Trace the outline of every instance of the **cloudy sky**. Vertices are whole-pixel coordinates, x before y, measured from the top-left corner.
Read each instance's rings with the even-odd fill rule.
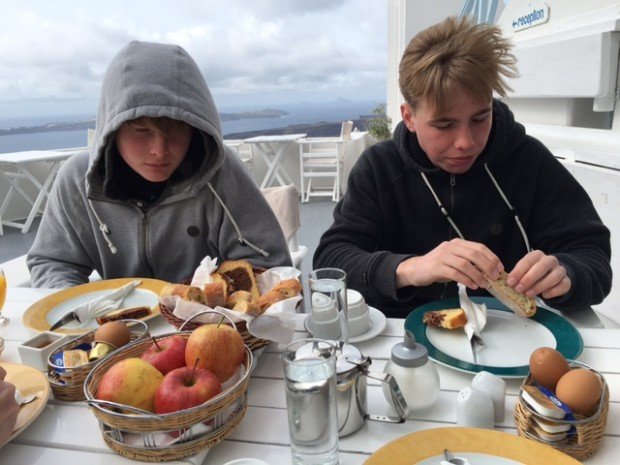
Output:
[[[0,20],[0,118],[69,114],[95,114],[102,74],[114,54],[129,41],[135,39],[175,43],[185,47],[199,64],[220,109],[241,109],[307,101],[328,101],[337,98],[385,101],[387,6],[385,0],[156,0],[110,0],[103,2],[68,0],[47,1],[33,0],[2,0]]]

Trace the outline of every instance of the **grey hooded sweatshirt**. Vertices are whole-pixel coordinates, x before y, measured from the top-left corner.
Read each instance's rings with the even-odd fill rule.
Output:
[[[256,266],[268,267],[291,264],[286,242],[275,216],[236,154],[225,146],[222,139],[220,119],[210,92],[197,65],[184,49],[178,46],[132,41],[121,50],[111,62],[104,76],[94,141],[89,153],[75,155],[64,164],[59,172],[34,243],[27,258],[32,286],[60,288],[85,283],[94,269],[105,279],[124,277],[150,277],[179,283],[190,277],[202,258],[207,255],[222,260],[244,258]],[[198,140],[198,158],[190,172],[182,172],[183,163],[153,203],[111,196],[106,188],[114,162],[111,157],[119,156],[115,146],[115,131],[125,122],[142,116],[170,118],[183,121],[196,129],[194,137]]]

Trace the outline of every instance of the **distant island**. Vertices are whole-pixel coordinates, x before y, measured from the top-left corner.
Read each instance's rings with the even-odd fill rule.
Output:
[[[305,133],[309,137],[334,137],[340,135],[341,121],[328,122],[297,124],[276,128],[224,134],[225,139],[244,139],[260,135],[276,135],[300,133]],[[83,120],[70,122],[49,123],[44,125],[4,128],[0,128],[0,136],[6,135],[39,133],[43,132],[66,131],[95,129],[96,118],[91,118]],[[221,120],[225,122],[243,119],[264,118],[280,118],[290,114],[286,111],[271,109],[263,109],[265,110],[246,111],[227,113],[220,113]],[[354,128],[364,132],[367,128],[367,121],[374,117],[371,115],[362,115],[353,120]]]
[[[0,128],[0,136],[16,134],[25,134],[47,132],[81,130],[94,129],[96,122],[95,118],[88,119],[70,122],[48,123],[43,125],[6,128]],[[290,114],[286,111],[271,109],[262,109],[264,110],[246,111],[227,113],[220,113],[221,121],[225,122],[246,119],[279,118]]]

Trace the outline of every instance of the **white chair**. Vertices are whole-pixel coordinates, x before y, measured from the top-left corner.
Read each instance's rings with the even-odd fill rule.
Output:
[[[300,217],[299,194],[295,186],[293,184],[285,186],[278,186],[260,189],[263,195],[274,212],[286,239],[293,264],[296,268],[301,269],[301,264],[307,252],[307,247],[298,244],[297,233],[300,227]]]
[[[251,144],[246,144],[243,140],[237,139],[227,139],[229,140],[224,140],[224,144],[235,151],[241,160],[248,169],[252,171],[252,157]]]
[[[301,192],[302,202],[308,202],[310,197],[319,196],[332,197],[333,202],[338,202],[340,198],[341,186],[341,174],[346,145],[350,141],[353,122],[345,120],[342,124],[340,137],[324,138],[307,138],[299,140]],[[313,182],[316,178],[331,179],[331,184],[325,181]]]

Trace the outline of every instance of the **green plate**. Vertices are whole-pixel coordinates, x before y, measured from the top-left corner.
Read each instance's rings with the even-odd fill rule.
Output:
[[[543,346],[555,348],[569,360],[575,360],[583,351],[583,340],[575,327],[561,316],[549,310],[539,307],[533,318],[520,318],[494,297],[470,297],[473,302],[487,305],[487,325],[481,333],[487,347],[478,350],[478,364],[474,363],[468,340],[463,329],[448,330],[439,328],[428,327],[422,321],[424,313],[428,311],[461,307],[457,298],[431,302],[413,310],[405,320],[405,329],[413,332],[417,342],[427,347],[431,359],[438,363],[457,370],[473,373],[487,371],[505,378],[519,378],[527,376],[529,372],[529,358],[532,351]]]

